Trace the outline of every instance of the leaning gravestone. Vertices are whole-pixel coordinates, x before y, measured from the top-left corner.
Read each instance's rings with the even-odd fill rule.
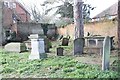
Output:
[[[84,38],[78,38],[74,40],[74,55],[79,55],[83,53],[84,45]]]
[[[103,50],[102,63],[102,70],[108,70],[109,69],[110,55],[111,45],[110,41],[110,37],[108,36],[106,37],[105,38],[103,44]]]
[[[11,43],[6,44],[4,48],[6,51],[11,52],[21,52],[26,51],[26,47],[24,43],[15,42],[11,42]]]
[[[45,51],[44,38],[39,36],[38,34],[31,34],[29,38],[31,39],[31,46],[32,50],[31,48],[31,53],[29,57],[29,59],[42,59],[47,57],[47,53],[46,55]]]

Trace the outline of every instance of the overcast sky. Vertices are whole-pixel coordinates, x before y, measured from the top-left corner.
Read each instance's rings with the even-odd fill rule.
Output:
[[[82,1],[86,1],[86,3],[90,4],[94,7],[96,7],[91,13],[91,17],[92,17],[98,14],[104,10],[109,7],[113,4],[117,2],[119,0],[84,0]],[[28,7],[32,4],[37,4],[35,5],[39,7],[39,4],[44,2],[44,0],[17,0],[24,3],[26,3],[24,4],[28,6]]]

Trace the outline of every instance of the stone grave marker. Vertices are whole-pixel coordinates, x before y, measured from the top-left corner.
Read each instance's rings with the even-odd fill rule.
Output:
[[[79,55],[83,53],[84,45],[84,38],[78,38],[74,40],[74,55]]]
[[[68,46],[69,40],[68,38],[63,38],[62,42],[62,46]]]
[[[61,47],[58,47],[57,50],[57,56],[63,56],[63,50],[65,50]]]
[[[24,43],[16,42],[13,42],[6,44],[4,48],[6,51],[11,52],[20,52],[18,53],[25,51],[26,51],[26,47]]]
[[[38,34],[31,34],[29,38],[31,39],[31,46],[32,50],[31,48],[31,53],[29,57],[29,59],[42,59],[47,57],[47,53],[46,55],[45,50],[44,38],[39,36]]]
[[[102,62],[102,70],[108,70],[109,69],[110,57],[110,52],[111,48],[110,37],[108,36],[106,37],[105,38],[103,44],[103,49]]]

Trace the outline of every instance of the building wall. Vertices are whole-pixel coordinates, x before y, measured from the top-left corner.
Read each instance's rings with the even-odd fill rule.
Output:
[[[18,34],[17,35],[23,40],[27,40],[29,35],[33,33],[43,33],[41,26],[41,24],[29,23],[18,23],[17,26],[18,32],[17,30]]]
[[[22,22],[26,22],[30,21],[30,14],[25,10],[23,9],[25,8],[21,8],[24,6],[20,6],[19,3],[16,2],[16,8],[11,8],[4,6],[3,9],[3,14],[4,12],[3,19],[3,25],[7,28],[11,28],[12,25],[14,28],[13,24],[14,26],[13,20],[13,16],[12,16],[15,12],[16,14],[19,18],[20,18]]]
[[[28,40],[28,37],[30,34],[44,34],[44,32],[43,32],[43,28],[41,27],[42,26],[42,23],[29,23],[29,22],[25,22],[23,23],[23,22],[22,23],[21,22],[17,24],[17,29],[18,31],[17,31],[17,36],[19,36],[23,41]],[[55,25],[54,24],[50,24],[47,26],[48,27],[48,34],[54,35],[55,34]],[[46,27],[46,26],[45,26]]]
[[[117,21],[113,21],[111,20],[109,21],[95,22],[85,24],[84,27],[84,36],[88,35],[87,34],[88,31],[91,35],[95,35],[110,36],[115,36],[115,41],[117,41]],[[74,24],[71,24],[63,28],[58,28],[58,33],[61,35],[67,36],[67,34],[71,36],[72,39],[74,39]]]
[[[6,7],[3,7],[3,14],[4,12],[3,19],[3,24],[5,28],[10,28],[13,24],[13,20],[12,15],[13,13],[11,9]]]
[[[30,21],[30,14],[25,10],[24,10],[23,6],[18,3],[16,3],[16,9],[15,9],[17,14],[18,14],[22,21],[25,22]]]

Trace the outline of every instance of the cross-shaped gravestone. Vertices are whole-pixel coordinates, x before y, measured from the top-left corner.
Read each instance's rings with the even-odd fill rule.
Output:
[[[109,69],[110,57],[111,44],[110,43],[110,37],[108,36],[106,37],[105,38],[103,44],[103,50],[102,63],[102,70],[108,70]]]

